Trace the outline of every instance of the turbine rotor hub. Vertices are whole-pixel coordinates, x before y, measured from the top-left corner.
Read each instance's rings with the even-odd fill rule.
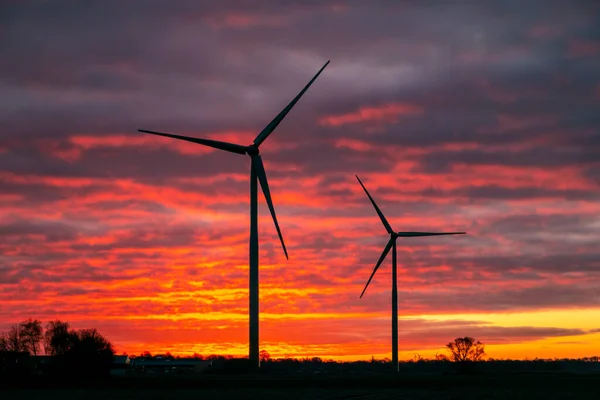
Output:
[[[392,232],[391,235],[391,237],[395,239],[399,237],[399,234],[396,232]]]
[[[251,156],[255,156],[259,154],[259,150],[257,146],[253,144],[251,145],[249,145],[246,150],[247,154]]]

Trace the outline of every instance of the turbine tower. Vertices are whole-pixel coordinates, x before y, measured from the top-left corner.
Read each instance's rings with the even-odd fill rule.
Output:
[[[355,176],[364,190],[376,211],[390,237],[364,289],[360,296],[362,298],[366,290],[374,275],[389,252],[392,250],[392,365],[395,372],[399,372],[398,353],[398,322],[397,279],[397,257],[396,240],[400,237],[417,237],[428,236],[449,235],[464,234],[467,232],[428,233],[430,232],[395,232],[390,225],[376,203],[367,190],[358,176]]]
[[[257,180],[260,184],[287,260],[288,255],[276,216],[262,159],[259,152],[259,147],[275,129],[330,62],[329,60],[324,65],[295,98],[257,135],[252,144],[246,146],[224,142],[146,130],[138,130],[141,132],[183,140],[222,150],[242,155],[249,155],[251,159],[250,178],[250,229],[249,252],[249,357],[252,367],[260,367],[259,350],[259,253],[258,230],[258,201]]]

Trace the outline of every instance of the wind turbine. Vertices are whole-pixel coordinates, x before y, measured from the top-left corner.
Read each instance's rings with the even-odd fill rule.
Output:
[[[417,237],[428,236],[449,235],[464,234],[467,232],[451,232],[441,233],[419,232],[397,232],[393,230],[376,203],[367,190],[358,176],[355,176],[358,180],[368,197],[376,211],[390,237],[364,289],[360,296],[362,298],[366,290],[374,275],[389,252],[392,248],[392,364],[395,372],[399,372],[398,353],[398,322],[397,279],[397,255],[396,240],[400,237]]]
[[[271,196],[264,166],[259,151],[259,147],[275,129],[330,62],[328,60],[324,65],[295,98],[257,135],[252,144],[246,146],[213,140],[197,138],[140,129],[141,132],[183,140],[222,150],[242,155],[248,154],[251,158],[250,179],[250,229],[249,252],[249,358],[252,365],[258,368],[260,364],[259,351],[259,253],[258,230],[258,202],[257,181],[259,181],[287,260],[289,258],[277,219]]]

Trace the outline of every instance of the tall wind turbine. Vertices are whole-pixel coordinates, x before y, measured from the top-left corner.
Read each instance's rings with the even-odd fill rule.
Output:
[[[393,230],[376,203],[367,190],[358,176],[356,177],[367,195],[390,237],[360,297],[362,298],[366,290],[374,275],[389,252],[392,248],[392,361],[393,369],[397,372],[399,371],[398,354],[398,322],[397,279],[397,255],[396,240],[400,237],[417,237],[428,236],[449,235],[464,234],[467,232],[428,233],[430,232],[397,232]]]
[[[146,130],[138,130],[141,132],[183,140],[222,150],[242,155],[248,154],[251,158],[250,179],[250,229],[249,252],[249,358],[252,365],[256,367],[260,367],[259,350],[259,253],[258,230],[258,202],[257,181],[259,181],[287,260],[288,255],[276,216],[262,159],[259,153],[259,147],[275,129],[330,62],[328,60],[324,65],[295,98],[257,135],[252,144],[246,146],[213,140],[197,138]]]

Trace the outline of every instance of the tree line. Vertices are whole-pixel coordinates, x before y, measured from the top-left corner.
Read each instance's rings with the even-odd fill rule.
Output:
[[[51,362],[45,367],[54,372],[67,372],[71,375],[77,375],[86,374],[95,375],[108,373],[112,365],[115,352],[112,344],[95,329],[72,329],[69,323],[58,320],[50,321],[44,327],[41,321],[32,318],[13,325],[7,331],[0,334],[0,354],[4,354],[2,360],[12,360],[21,355],[34,356],[45,355],[50,356]],[[34,368],[43,369],[43,366],[29,362]],[[7,361],[4,361],[4,364],[11,364]]]
[[[71,329],[69,323],[58,320],[49,321],[44,328],[40,320],[30,318],[22,322],[11,326],[8,332],[0,333],[0,351],[9,352],[27,353],[34,356],[44,354],[50,356],[70,356],[78,358],[85,355],[95,358],[99,356],[111,360],[115,353],[112,344],[95,329],[81,329],[77,330]],[[435,360],[442,361],[447,360],[457,362],[481,361],[485,355],[484,344],[471,337],[463,337],[447,343],[446,348],[450,351],[450,356],[442,355],[437,355]],[[260,353],[262,363],[271,360],[269,353],[264,350]],[[149,352],[144,352],[139,356],[145,358],[153,358]],[[203,358],[202,356],[194,354],[193,358]],[[167,353],[165,358],[172,358],[171,354]]]

